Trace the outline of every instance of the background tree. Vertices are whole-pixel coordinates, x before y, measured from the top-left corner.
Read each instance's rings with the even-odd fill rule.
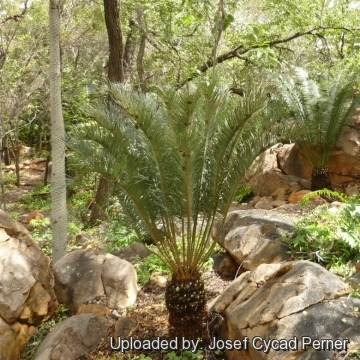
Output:
[[[65,158],[65,130],[62,110],[61,89],[61,72],[60,49],[60,16],[65,0],[49,0],[49,7],[50,43],[50,90],[51,134],[52,156],[53,159],[51,189],[52,211],[52,258],[53,264],[67,253],[67,218],[66,195]]]

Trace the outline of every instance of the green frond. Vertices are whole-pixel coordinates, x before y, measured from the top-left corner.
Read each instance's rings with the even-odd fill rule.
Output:
[[[355,93],[355,89],[357,73],[351,72],[347,69],[331,77],[325,81],[315,82],[304,69],[296,68],[293,76],[289,77],[277,76],[274,81],[277,89],[289,113],[289,117],[293,118],[298,123],[298,129],[294,139],[301,149],[303,154],[314,168],[319,166],[326,167],[332,151],[335,146],[344,126],[350,121],[356,110],[360,105],[360,95]]]
[[[159,249],[161,258],[178,276],[198,272],[210,250],[208,246],[211,228],[217,216],[225,217],[235,192],[246,170],[257,155],[276,142],[287,131],[284,126],[282,110],[277,102],[270,100],[265,89],[248,88],[244,97],[235,99],[226,86],[212,83],[177,91],[170,89],[157,89],[156,94],[141,94],[128,91],[120,85],[110,84],[111,104],[97,104],[86,111],[93,121],[79,128],[73,138],[69,140],[69,146],[82,156],[82,165],[107,177],[115,183],[115,191],[124,210],[138,233],[146,229]],[[175,230],[181,226],[181,236]]]

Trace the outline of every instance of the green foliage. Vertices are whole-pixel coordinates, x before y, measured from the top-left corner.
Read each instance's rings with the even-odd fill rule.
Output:
[[[30,192],[19,199],[20,202],[25,205],[25,210],[28,211],[42,210],[43,211],[49,210],[51,209],[50,186],[51,185],[37,185],[32,192]]]
[[[352,204],[346,204],[336,211],[330,212],[327,205],[320,206],[311,211],[296,223],[297,236],[289,241],[290,248],[294,257],[298,259],[306,259],[320,263],[333,272],[343,276],[349,271],[347,263],[357,261],[360,257],[360,217],[359,208]]]
[[[212,249],[206,250],[211,228],[218,213],[225,216],[240,182],[247,168],[258,154],[278,140],[276,134],[287,132],[278,121],[282,111],[275,102],[270,102],[264,87],[253,87],[249,84],[246,96],[237,98],[235,103],[226,85],[204,83],[178,91],[170,89],[158,89],[157,94],[140,94],[128,91],[118,85],[111,85],[110,92],[114,104],[100,104],[87,110],[94,121],[82,127],[78,127],[76,137],[69,140],[69,146],[81,156],[81,165],[91,171],[96,171],[114,182],[114,191],[129,222],[139,234],[147,232],[159,250],[159,255],[172,271],[180,276],[198,271],[208,259]],[[181,224],[181,250],[177,245],[176,224]],[[200,228],[200,235],[196,233],[195,228]]]
[[[304,205],[312,198],[316,196],[325,196],[331,198],[335,198],[345,203],[349,203],[350,200],[348,196],[333,190],[325,189],[321,189],[314,191],[310,192],[304,196],[300,202],[300,205]]]
[[[332,151],[341,133],[344,126],[348,123],[355,113],[360,104],[360,92],[356,91],[358,76],[358,72],[351,69],[346,69],[330,75],[324,81],[325,73],[319,76],[320,80],[316,80],[310,76],[308,72],[301,68],[295,68],[294,74],[291,77],[278,75],[275,82],[278,91],[282,99],[289,112],[288,117],[293,119],[297,124],[299,128],[294,135],[293,139],[299,146],[303,154],[309,163],[313,168],[320,167],[327,167],[328,161]]]
[[[253,193],[251,187],[247,186],[243,186],[236,190],[235,195],[233,201],[236,202],[241,203],[239,202],[245,201],[252,196],[253,196]]]
[[[177,353],[178,352],[172,351],[167,353],[166,355],[166,359],[171,360],[200,360],[205,359],[204,352],[201,350],[196,351],[198,352],[193,353],[192,351],[188,350],[184,351],[181,351]]]
[[[30,221],[30,225],[34,226],[34,229],[30,231],[30,233],[33,239],[37,242],[41,249],[46,255],[50,256],[52,252],[51,246],[52,238],[52,232],[50,226],[50,221],[49,217],[44,219],[33,219]]]
[[[144,259],[140,259],[134,264],[137,271],[138,281],[139,284],[144,284],[150,279],[152,271],[160,274],[161,275],[169,275],[170,273],[168,266],[155,254],[151,254]]]
[[[108,245],[106,252],[111,253],[114,249],[118,249],[126,246],[130,246],[134,242],[139,241],[137,234],[132,230],[123,225],[119,224],[120,223],[113,222],[110,226],[106,228],[104,235],[105,240]]]

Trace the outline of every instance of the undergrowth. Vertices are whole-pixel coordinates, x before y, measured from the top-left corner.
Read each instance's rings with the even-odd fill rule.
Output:
[[[310,260],[319,263],[337,275],[344,276],[348,275],[351,271],[351,265],[360,259],[360,212],[359,197],[348,197],[339,193],[327,190],[322,190],[310,193],[302,200],[302,204],[304,204],[315,195],[324,195],[334,197],[341,199],[344,204],[338,207],[330,207],[326,204],[318,207],[308,213],[296,222],[297,233],[296,237],[288,241],[290,249],[294,258]]]

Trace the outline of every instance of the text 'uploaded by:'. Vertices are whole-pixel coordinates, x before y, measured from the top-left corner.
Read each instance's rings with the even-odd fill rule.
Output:
[[[212,350],[239,350],[249,350],[250,345],[254,350],[263,352],[267,354],[272,350],[277,351],[306,351],[312,348],[317,351],[339,351],[346,350],[350,339],[314,339],[308,336],[304,336],[299,338],[295,336],[289,339],[265,339],[257,335],[251,339],[246,336],[241,340],[225,340],[213,338],[207,349]],[[116,338],[110,337],[110,346],[112,350],[117,350],[123,353],[127,351],[138,350],[189,350],[195,353],[199,350],[204,349],[203,340],[189,340],[183,337],[169,340],[158,337],[151,339],[140,340],[129,337],[129,339],[121,339],[121,337]]]

